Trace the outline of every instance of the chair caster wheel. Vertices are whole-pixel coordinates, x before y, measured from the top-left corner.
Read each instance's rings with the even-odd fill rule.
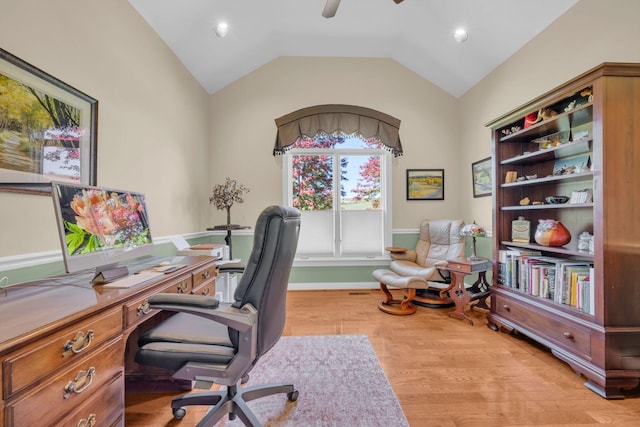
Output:
[[[243,376],[242,375],[240,383],[243,384],[247,383],[249,379],[249,375],[247,374]]]
[[[295,390],[286,394],[289,401],[293,402],[297,400],[299,395],[299,391]]]
[[[174,419],[179,420],[183,419],[186,414],[186,410],[184,407],[180,407],[172,410]]]

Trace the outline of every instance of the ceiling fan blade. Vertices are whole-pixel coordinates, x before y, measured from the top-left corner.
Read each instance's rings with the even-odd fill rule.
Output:
[[[323,17],[328,18],[334,17],[336,13],[338,7],[340,3],[340,0],[327,0],[324,8],[322,14]]]

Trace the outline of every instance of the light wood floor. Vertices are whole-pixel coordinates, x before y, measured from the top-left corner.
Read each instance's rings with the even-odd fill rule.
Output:
[[[583,386],[584,380],[546,350],[522,337],[489,330],[482,309],[469,312],[475,325],[446,316],[449,309],[432,309],[419,307],[416,314],[409,316],[395,316],[382,313],[375,305],[384,298],[379,290],[359,291],[290,291],[288,297],[286,335],[367,334],[370,339],[411,426],[488,426],[591,426],[606,424],[640,426],[640,392],[631,393],[629,398],[622,400],[605,400]],[[127,395],[126,427],[192,426],[203,413],[191,408],[182,422],[173,421],[168,404],[171,395]]]

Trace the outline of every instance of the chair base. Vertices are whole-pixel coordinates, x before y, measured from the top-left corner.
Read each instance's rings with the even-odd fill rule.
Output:
[[[455,304],[451,298],[447,296],[443,296],[441,290],[435,289],[422,289],[417,292],[415,297],[412,300],[413,303],[424,307],[435,308],[449,308],[455,306]]]
[[[381,283],[380,284],[381,289],[385,295],[386,299],[378,304],[378,308],[385,313],[397,315],[407,315],[414,314],[417,310],[416,306],[411,302],[416,295],[416,289],[406,289],[405,298],[402,300],[394,299],[393,296],[385,284]]]
[[[261,423],[252,412],[246,403],[255,399],[275,394],[286,393],[289,401],[296,401],[298,397],[298,392],[292,383],[275,383],[249,387],[239,388],[235,385],[223,390],[212,392],[195,392],[174,398],[171,403],[174,418],[181,419],[186,415],[186,406],[197,405],[213,405],[204,417],[197,425],[197,427],[211,427],[215,425],[227,414],[232,421],[237,416],[246,426],[261,427]]]

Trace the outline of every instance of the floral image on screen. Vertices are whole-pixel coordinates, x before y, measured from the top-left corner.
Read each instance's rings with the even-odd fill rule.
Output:
[[[68,187],[66,197],[69,209],[65,209],[64,219],[66,247],[69,255],[91,253],[105,249],[134,247],[151,243],[148,219],[144,207],[144,202],[139,195],[128,193],[112,192],[96,189],[83,189],[79,191]]]

